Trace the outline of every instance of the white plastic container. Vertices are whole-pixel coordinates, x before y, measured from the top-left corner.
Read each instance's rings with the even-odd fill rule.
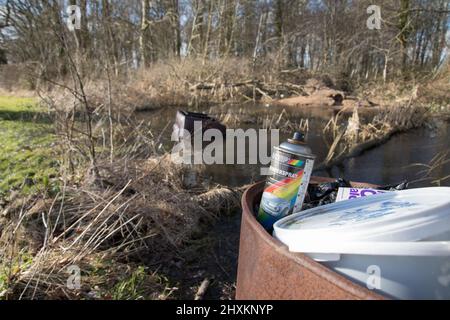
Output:
[[[392,298],[405,299],[450,299],[450,188],[424,188],[399,191],[336,203],[308,210],[282,219],[274,225],[274,236],[287,245],[291,251],[305,253],[318,261],[360,284]]]

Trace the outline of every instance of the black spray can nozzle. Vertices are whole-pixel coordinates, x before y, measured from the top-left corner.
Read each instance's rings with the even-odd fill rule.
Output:
[[[289,139],[288,138],[288,142],[295,144],[305,144],[305,134],[301,132],[295,132],[293,136],[293,138]]]

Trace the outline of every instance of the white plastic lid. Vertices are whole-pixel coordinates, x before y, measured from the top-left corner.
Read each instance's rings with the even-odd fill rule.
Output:
[[[305,253],[307,245],[312,243],[317,251],[318,246],[327,246],[332,243],[342,243],[372,241],[394,242],[399,241],[419,241],[450,231],[450,187],[434,187],[432,188],[413,189],[393,192],[340,202],[311,209],[283,218],[274,225],[274,236],[291,248],[303,248]],[[320,251],[326,253],[326,249]]]

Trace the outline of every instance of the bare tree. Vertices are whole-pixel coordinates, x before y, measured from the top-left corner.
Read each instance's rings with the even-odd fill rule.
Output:
[[[147,56],[147,36],[149,25],[148,15],[149,7],[149,0],[142,0],[141,3],[141,25],[139,41],[140,56],[140,60],[141,66],[145,67],[148,63]]]
[[[139,66],[149,66],[154,62],[172,57],[191,56],[201,57],[204,62],[218,57],[237,56],[246,59],[265,62],[276,70],[299,68],[320,73],[324,72],[356,80],[374,78],[388,79],[402,73],[431,70],[440,66],[445,55],[449,22],[449,0],[426,1],[422,0],[378,1],[383,17],[381,30],[370,30],[365,26],[368,16],[366,10],[373,1],[315,0],[132,0],[127,1],[113,0],[53,0],[7,0],[0,13],[0,30],[9,30],[2,33],[1,51],[14,63],[51,60],[53,64],[44,63],[47,67],[46,72],[61,76],[66,76],[68,71],[62,62],[66,53],[56,37],[50,31],[50,25],[59,24],[57,28],[64,28],[62,21],[63,6],[69,3],[79,5],[82,13],[82,29],[66,40],[73,41],[78,50],[76,58],[83,65],[80,69],[81,74],[97,72],[99,68],[98,53],[106,51],[113,75],[117,76]],[[58,6],[60,11],[54,10]]]

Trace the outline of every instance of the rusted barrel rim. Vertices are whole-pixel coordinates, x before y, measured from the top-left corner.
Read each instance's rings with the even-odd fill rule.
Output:
[[[288,247],[270,235],[260,224],[256,219],[254,214],[254,210],[256,203],[249,201],[252,199],[256,200],[261,198],[264,186],[264,180],[252,186],[246,190],[242,198],[243,218],[247,221],[262,240],[278,253],[288,258],[293,260],[300,265],[325,280],[339,288],[346,291],[357,299],[386,299],[386,298],[367,289],[349,280],[330,269],[313,260],[304,254],[289,252]],[[310,183],[320,183],[334,181],[328,178],[313,177]],[[377,187],[376,185],[364,183],[352,183],[352,187]]]

